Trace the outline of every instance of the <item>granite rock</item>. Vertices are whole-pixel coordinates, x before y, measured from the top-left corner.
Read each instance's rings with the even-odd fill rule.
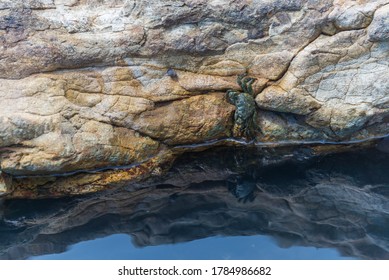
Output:
[[[232,137],[234,107],[225,100],[225,93],[228,89],[241,90],[236,81],[237,76],[245,73],[257,79],[253,87],[256,95],[257,111],[255,143],[309,141],[334,142],[361,141],[389,134],[388,116],[389,112],[389,53],[388,36],[389,1],[345,0],[310,1],[306,0],[248,1],[219,0],[205,1],[118,0],[114,1],[84,0],[14,0],[0,2],[0,169],[7,174],[18,175],[61,174],[80,171],[141,164],[151,159],[163,162],[162,155],[170,155],[176,146],[194,146],[223,141]]]

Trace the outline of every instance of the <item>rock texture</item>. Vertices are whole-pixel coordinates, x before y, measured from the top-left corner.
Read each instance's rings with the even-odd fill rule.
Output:
[[[383,136],[389,133],[389,29],[389,1],[301,0],[286,1],[184,0],[119,0],[111,1],[89,0],[6,0],[0,2],[0,167],[4,174],[19,176],[43,174],[61,174],[83,170],[142,164],[151,160],[163,162],[170,158],[176,146],[194,145],[231,138],[235,107],[226,101],[225,92],[229,89],[240,90],[236,77],[245,73],[258,79],[255,84],[257,111],[255,142],[305,141],[338,142],[361,140]],[[148,171],[158,173],[160,166],[156,166]]]
[[[187,156],[179,159],[170,171],[157,183],[150,182],[149,187],[140,189],[130,188],[70,199],[42,200],[6,200],[0,211],[0,259],[22,259],[38,255],[63,252],[70,244],[118,233],[125,233],[131,235],[134,243],[139,246],[151,246],[188,241],[213,236],[229,236],[268,235],[274,237],[280,246],[287,247],[296,245],[338,249],[341,254],[361,259],[389,259],[389,215],[388,192],[389,176],[387,165],[389,154],[373,150],[355,153],[344,153],[306,160],[294,156],[296,149],[285,149],[282,154],[275,154],[273,149],[225,150]]]

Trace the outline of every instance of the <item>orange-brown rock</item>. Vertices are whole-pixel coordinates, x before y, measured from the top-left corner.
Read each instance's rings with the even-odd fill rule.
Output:
[[[183,0],[153,1],[43,0],[5,0],[0,2],[0,171],[10,176],[53,175],[139,164],[172,152],[176,146],[221,144],[231,141],[235,107],[226,101],[225,94],[227,90],[243,91],[237,82],[237,75],[247,74],[257,79],[253,85],[257,107],[253,139],[233,139],[243,144],[252,140],[260,144],[267,143],[306,141],[334,142],[360,141],[389,135],[388,58],[388,0],[369,1],[365,0],[285,1]],[[9,187],[1,187],[6,193]]]

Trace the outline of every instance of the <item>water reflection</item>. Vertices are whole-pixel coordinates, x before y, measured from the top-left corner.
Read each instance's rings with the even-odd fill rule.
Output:
[[[296,245],[323,248],[336,248],[342,255],[365,259],[389,259],[389,174],[388,170],[389,154],[373,149],[364,151],[309,158],[304,150],[276,152],[271,150],[255,149],[251,151],[228,148],[200,154],[190,154],[178,160],[170,172],[162,178],[149,180],[141,185],[132,185],[125,189],[85,197],[31,201],[27,200],[12,200],[3,202],[1,213],[0,236],[0,256],[4,259],[23,259],[31,256],[61,252],[71,244],[119,233],[130,234],[136,247],[178,243],[213,236],[244,236],[267,235],[276,239],[279,246],[286,247]]]

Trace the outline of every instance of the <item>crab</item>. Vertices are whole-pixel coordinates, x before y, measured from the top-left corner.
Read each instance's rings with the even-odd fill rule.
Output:
[[[243,137],[249,139],[253,138],[255,135],[256,127],[255,123],[256,115],[256,111],[255,94],[253,90],[252,85],[256,79],[251,77],[248,77],[244,75],[239,75],[237,78],[237,83],[242,88],[242,92],[235,91],[231,89],[227,91],[226,98],[229,103],[236,106],[234,117],[233,137]]]

